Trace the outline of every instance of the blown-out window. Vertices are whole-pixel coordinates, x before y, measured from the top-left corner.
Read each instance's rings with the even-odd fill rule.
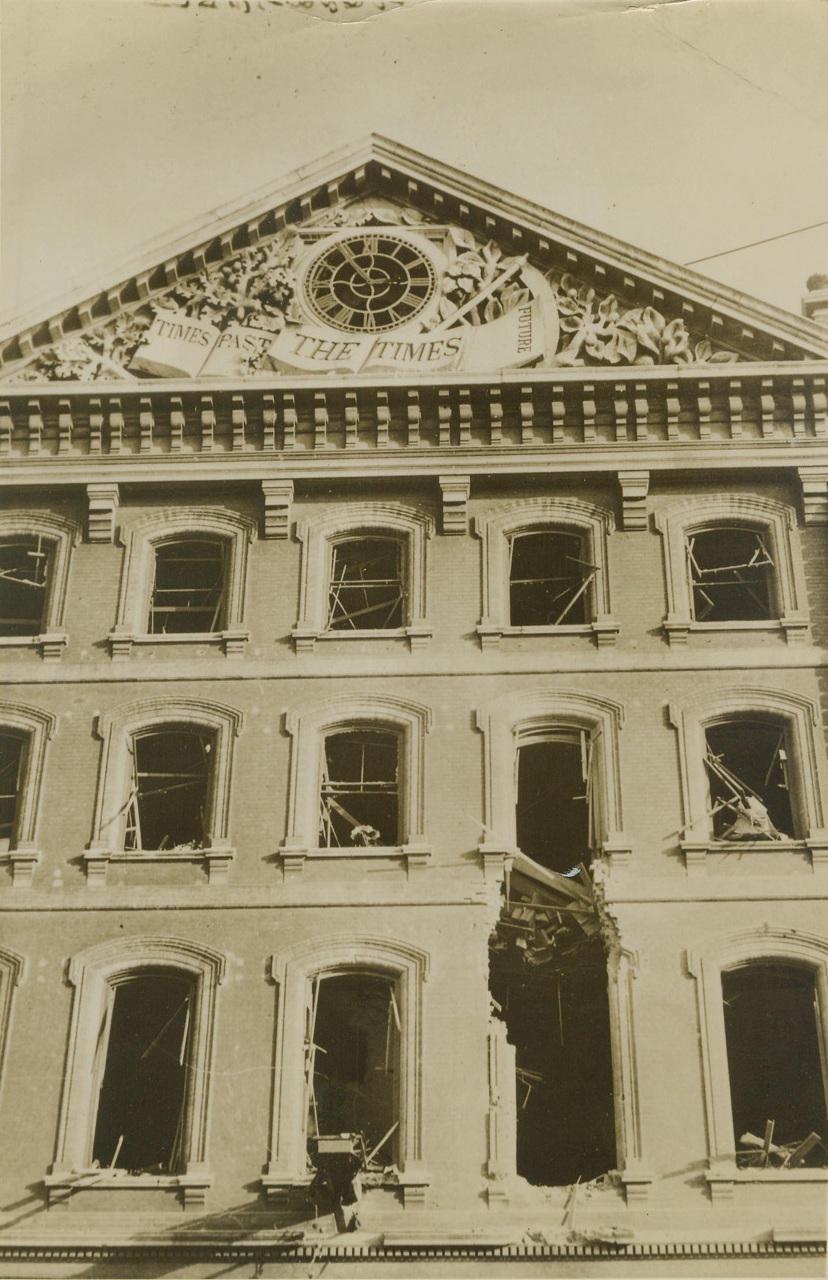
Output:
[[[177,538],[154,547],[154,572],[149,609],[148,630],[149,634],[211,633],[219,631],[226,625],[226,548],[223,540],[206,538]]]
[[[132,771],[131,792],[127,803],[124,848],[128,850],[169,850],[204,847],[209,841],[211,776],[214,736],[210,731],[184,726],[167,726],[134,735],[131,741]]]
[[[108,990],[95,1048],[93,1097],[98,1094],[91,1159],[103,1168],[125,1169],[135,1173],[175,1174],[183,1168],[187,1146],[187,1090],[190,1061],[192,982],[185,974],[148,972],[133,976]]]
[[[0,735],[0,852],[4,852],[13,847],[18,837],[18,818],[26,759],[26,741],[22,735],[3,732]]]
[[[53,550],[52,544],[40,537],[5,537],[0,542],[0,635],[10,637],[38,636],[45,629]]]
[[[564,874],[589,859],[592,842],[593,776],[592,745],[589,735],[583,730],[559,730],[550,732],[539,739],[523,743],[518,748],[517,772],[516,837],[521,851],[546,868]]]
[[[395,846],[400,840],[399,787],[399,735],[393,731],[363,727],[329,733],[324,740],[320,797],[319,847]]]
[[[750,962],[722,973],[725,1034],[737,1163],[742,1166],[824,1167],[828,1161],[828,1117],[826,1067],[821,1045],[822,1025],[814,971],[806,966],[766,960]]]
[[[709,782],[710,812],[715,839],[724,840],[762,840],[792,838],[797,835],[797,824],[791,790],[789,734],[785,726],[778,722],[745,715],[731,717],[705,729],[706,754],[705,761]]]
[[[365,536],[339,541],[333,544],[327,626],[329,630],[364,630],[401,628],[407,620],[404,551],[402,540],[395,538]]]
[[[696,622],[764,621],[777,615],[774,587],[774,566],[767,533],[748,528],[732,526],[717,526],[689,534],[687,541],[688,566],[691,588],[693,617]]]
[[[514,533],[509,539],[509,623],[513,626],[541,626],[585,623],[592,614],[590,590],[598,569],[585,558],[583,534],[565,529],[547,528],[542,530]]]

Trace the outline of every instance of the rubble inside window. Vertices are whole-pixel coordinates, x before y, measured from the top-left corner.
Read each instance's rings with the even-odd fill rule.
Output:
[[[690,535],[687,542],[688,565],[691,583],[694,619],[699,622],[760,621],[773,618],[772,583],[773,562],[762,534],[756,530],[734,527],[716,527]]]
[[[490,993],[495,1015],[505,1023],[508,1041],[515,1047],[517,1173],[533,1185],[554,1186],[589,1181],[611,1171],[616,1165],[613,1084],[606,952],[599,909],[590,875],[582,864],[572,879],[545,869],[519,853],[505,879],[503,908],[490,941]]]
[[[52,558],[51,547],[40,537],[31,538],[21,537],[0,540],[0,635],[10,637],[36,636],[43,631]]]
[[[581,535],[562,529],[548,528],[544,530],[514,534],[509,540],[510,626],[541,626],[586,623],[588,619],[589,595],[591,585],[599,569],[584,558],[583,540]]]
[[[709,780],[710,806],[714,837],[721,840],[778,840],[795,837],[795,827],[788,774],[789,755],[785,729],[777,723],[740,716],[708,727],[706,731],[706,766]]]
[[[95,1053],[93,1095],[98,1097],[92,1152],[93,1163],[101,1168],[126,1170],[132,1173],[175,1174],[183,1169],[186,1138],[186,1101],[191,1029],[191,984],[183,975],[151,972],[132,977],[110,990],[99,1028]]]
[[[336,542],[333,547],[327,628],[333,630],[394,629],[403,626],[405,621],[405,584],[403,544],[396,538],[359,537]]]
[[[221,630],[225,622],[226,606],[226,582],[225,545],[220,539],[177,539],[155,546],[154,575],[149,614],[148,628],[149,634],[173,634],[212,633]]]
[[[126,823],[124,848],[128,850],[179,850],[204,848],[208,840],[208,798],[214,742],[212,733],[184,727],[171,727],[135,735],[131,743],[132,772],[131,789],[126,805]]]
[[[517,752],[517,796],[516,815],[517,843],[522,852],[544,867],[564,875],[583,861],[588,861],[594,842],[594,772],[593,747],[589,734],[582,730],[561,730],[547,733],[541,740],[522,743]]]
[[[306,1012],[305,1069],[309,1161],[316,1172],[314,1194],[325,1193],[332,1201],[340,1231],[356,1227],[356,1205],[365,1186],[379,1185],[399,1174],[396,1168],[399,1130],[399,1064],[401,1021],[395,982],[387,978],[364,973],[319,974],[310,986]]]
[[[21,735],[9,733],[0,733],[0,852],[8,851],[13,846],[16,834],[18,808],[21,791],[23,772],[26,761],[26,741]]]
[[[828,1084],[819,1001],[814,972],[804,966],[766,961],[753,961],[722,973],[725,1029],[737,1162],[740,1167],[828,1167]]]
[[[320,797],[319,847],[395,846],[399,841],[399,736],[392,731],[363,728],[355,728],[329,734],[324,743]]]

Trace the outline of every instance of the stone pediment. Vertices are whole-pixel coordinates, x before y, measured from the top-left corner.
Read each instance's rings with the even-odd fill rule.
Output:
[[[676,366],[828,358],[828,336],[819,326],[739,294],[494,190],[376,137],[356,156],[335,158],[317,173],[299,174],[283,193],[262,196],[163,253],[111,289],[71,305],[1,342],[5,379],[12,384],[51,382],[143,382],[156,379],[258,379],[307,374],[369,375],[482,374],[529,368]]]

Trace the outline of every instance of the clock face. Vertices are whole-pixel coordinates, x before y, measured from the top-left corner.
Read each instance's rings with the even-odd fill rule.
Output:
[[[385,233],[366,232],[347,236],[324,248],[312,263],[305,278],[305,300],[315,315],[325,325],[346,332],[382,332],[396,328],[412,320],[429,304],[436,287],[436,272],[430,258],[411,241]]]

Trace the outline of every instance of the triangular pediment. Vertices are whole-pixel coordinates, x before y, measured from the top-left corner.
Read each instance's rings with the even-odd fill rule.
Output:
[[[828,335],[820,326],[740,294],[487,186],[383,139],[374,138],[353,153],[333,157],[314,170],[298,171],[280,192],[266,191],[187,233],[165,249],[149,249],[138,268],[112,287],[66,305],[2,340],[3,376],[12,383],[47,382],[143,381],[161,378],[253,379],[295,374],[489,374],[511,369],[691,365],[828,358]]]

